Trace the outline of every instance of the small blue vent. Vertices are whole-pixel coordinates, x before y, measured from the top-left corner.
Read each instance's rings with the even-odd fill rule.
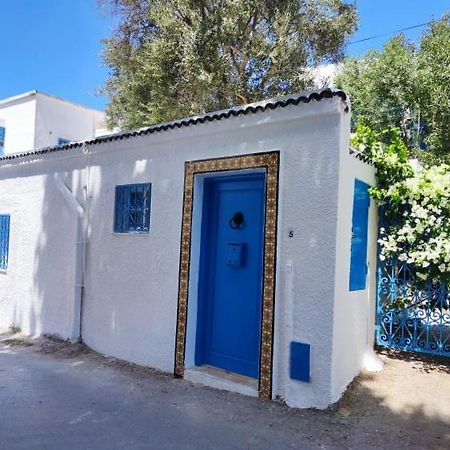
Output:
[[[9,246],[10,222],[10,215],[0,215],[0,270],[6,270],[8,266]]]
[[[151,189],[151,183],[143,183],[141,184],[136,184],[116,186],[115,199],[115,214],[114,231],[118,233],[148,233],[150,228]]]
[[[292,379],[306,382],[310,382],[310,345],[305,343],[291,342],[290,374],[290,378]]]

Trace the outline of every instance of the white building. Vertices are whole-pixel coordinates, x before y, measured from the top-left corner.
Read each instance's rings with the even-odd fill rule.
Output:
[[[313,79],[313,83],[314,89],[322,89],[328,87],[336,88],[335,80],[337,75],[339,74],[342,68],[342,64],[334,63],[329,63],[308,69]]]
[[[26,93],[0,100],[0,154],[9,154],[28,151],[39,148],[54,146],[69,142],[91,139],[96,136],[96,130],[104,127],[104,113],[46,94],[36,91],[31,91]]]
[[[374,168],[349,152],[350,121],[349,104],[344,92],[327,90],[289,96],[73,144],[0,157],[0,327],[18,326],[29,335],[47,333],[80,340],[99,352],[175,374],[197,382],[266,398],[282,397],[291,406],[324,408],[337,400],[373,352],[375,311],[376,207],[367,196],[367,185],[374,183]]]

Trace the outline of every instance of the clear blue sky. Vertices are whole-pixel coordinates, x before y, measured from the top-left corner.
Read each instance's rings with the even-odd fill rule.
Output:
[[[440,18],[446,11],[450,11],[450,0],[356,0],[356,4],[359,14],[359,29],[350,40],[350,42],[385,33],[390,33],[396,30],[427,22],[431,20]],[[358,56],[362,54],[367,50],[371,48],[380,49],[383,45],[392,35],[392,34],[357,44],[350,44],[347,49],[348,54]],[[427,28],[423,27],[407,31],[403,33],[412,40],[418,40],[421,33]],[[353,2],[348,0],[349,4]]]
[[[97,7],[96,0],[0,0],[0,41],[2,49],[0,63],[0,99],[27,91],[36,89],[102,110],[106,102],[105,98],[95,96],[98,90],[104,82],[108,73],[107,69],[101,66],[100,54],[102,47],[100,40],[111,34],[113,27],[111,18]]]
[[[102,110],[108,100],[95,94],[105,81],[108,73],[107,69],[101,66],[100,54],[102,47],[100,41],[111,34],[114,27],[112,18],[98,9],[96,0],[0,0],[0,41],[2,45],[0,64],[0,99],[30,90],[36,89]],[[450,11],[450,0],[356,0],[360,16],[359,30],[349,41],[353,41],[429,21],[433,18],[438,18],[446,11]],[[360,55],[370,48],[380,48],[390,35],[358,44],[348,45],[348,54]],[[405,32],[412,39],[417,39],[424,28]]]

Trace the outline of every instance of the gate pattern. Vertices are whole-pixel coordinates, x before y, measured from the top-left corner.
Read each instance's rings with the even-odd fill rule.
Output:
[[[424,287],[419,287],[413,271],[406,263],[395,261],[379,261],[378,274],[377,305],[377,344],[380,346],[409,351],[450,357],[450,289],[442,283],[427,282]],[[399,307],[400,302],[406,302],[407,307]]]

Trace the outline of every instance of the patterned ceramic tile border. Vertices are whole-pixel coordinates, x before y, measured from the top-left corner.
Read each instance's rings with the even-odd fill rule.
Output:
[[[192,218],[194,187],[194,178],[196,174],[224,171],[229,171],[262,168],[266,169],[266,186],[263,285],[263,305],[259,380],[259,397],[271,399],[272,381],[273,338],[276,259],[277,213],[278,203],[279,161],[279,151],[238,156],[186,162],[185,167],[185,173],[180,262],[178,304],[174,374],[179,377],[184,377],[184,367],[187,317],[189,282]]]

